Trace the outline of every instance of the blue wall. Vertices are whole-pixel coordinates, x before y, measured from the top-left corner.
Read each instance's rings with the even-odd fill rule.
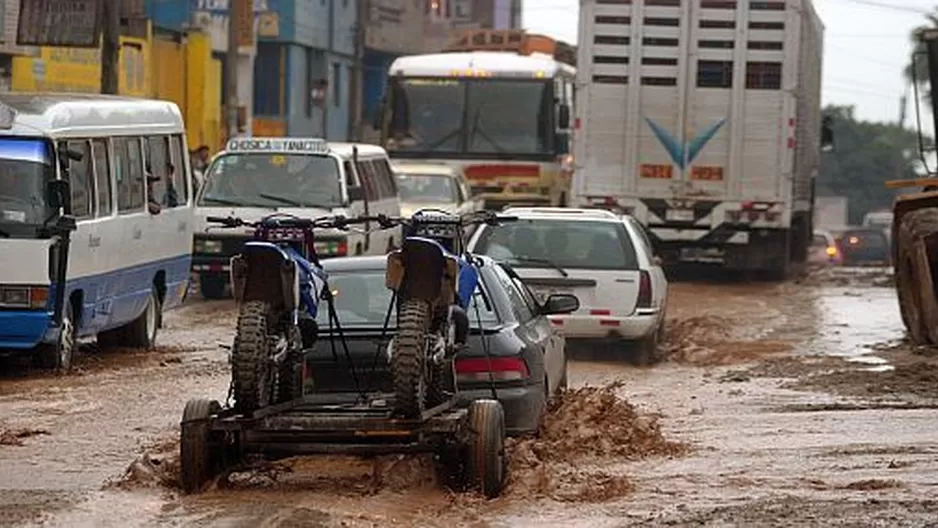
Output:
[[[391,54],[369,49],[365,51],[363,60],[364,64],[363,99],[365,124],[371,123],[380,107],[381,99],[385,89],[390,66],[397,56]]]
[[[184,26],[191,22],[191,14],[196,11],[209,11],[214,14],[227,15],[226,9],[217,9],[214,0],[145,0],[146,15],[151,19],[155,28],[180,32],[184,31]],[[295,15],[297,2],[307,2],[311,0],[254,0],[255,12],[266,10],[277,12],[279,16],[279,34],[275,37],[258,37],[262,41],[268,41],[291,42],[299,35]]]

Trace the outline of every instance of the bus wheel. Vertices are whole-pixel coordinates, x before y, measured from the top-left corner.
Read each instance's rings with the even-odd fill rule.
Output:
[[[65,302],[59,336],[57,342],[53,344],[44,344],[39,347],[37,358],[40,367],[59,372],[66,372],[70,370],[72,359],[77,343],[77,332],[73,312],[72,302]]]
[[[161,302],[155,286],[151,290],[146,307],[141,315],[127,327],[128,345],[132,347],[144,349],[152,349],[155,345],[156,339],[161,317]]]

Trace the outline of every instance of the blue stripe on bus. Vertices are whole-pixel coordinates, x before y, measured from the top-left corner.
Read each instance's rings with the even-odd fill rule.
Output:
[[[83,298],[78,334],[83,337],[89,337],[104,331],[122,326],[134,320],[142,314],[151,290],[154,279],[160,271],[164,272],[166,288],[163,309],[168,310],[180,305],[185,296],[190,274],[191,253],[100,274],[71,279],[66,285],[66,295],[69,299],[75,291],[81,291]],[[57,336],[57,329],[51,326],[52,318],[51,309],[41,311],[19,310],[0,310],[0,349],[30,349],[43,342],[53,342]],[[50,307],[54,301],[50,298]]]

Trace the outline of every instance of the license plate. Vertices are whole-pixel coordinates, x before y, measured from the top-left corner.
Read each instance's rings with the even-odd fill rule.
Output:
[[[545,301],[550,295],[559,294],[573,294],[572,290],[567,289],[563,288],[538,288],[533,290],[534,294],[539,297],[541,302]]]
[[[694,215],[693,210],[681,209],[670,209],[666,211],[666,220],[671,221],[687,222],[694,220]]]

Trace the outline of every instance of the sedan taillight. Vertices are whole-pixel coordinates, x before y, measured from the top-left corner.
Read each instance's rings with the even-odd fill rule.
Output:
[[[520,358],[471,358],[457,359],[455,367],[457,382],[482,382],[491,380],[498,381],[514,381],[526,379],[530,376],[526,363]]]

